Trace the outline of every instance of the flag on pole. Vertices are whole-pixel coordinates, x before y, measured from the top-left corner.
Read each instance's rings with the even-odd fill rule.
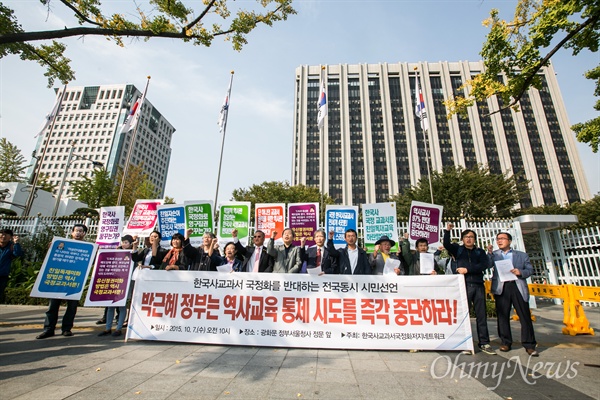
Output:
[[[416,102],[415,111],[416,115],[420,120],[420,125],[423,130],[427,130],[428,125],[427,114],[426,110],[423,96],[419,82],[419,77],[417,73],[416,78]]]
[[[232,80],[231,78],[229,85],[219,116],[218,122],[219,128],[219,132],[221,133],[224,131],[227,121],[229,105],[229,99],[231,91],[231,86]]]
[[[141,107],[144,101],[145,93],[138,98],[131,109],[122,126],[121,133],[125,133],[135,129],[136,126],[139,119],[139,116],[141,112]]]
[[[325,86],[324,82],[322,82],[321,86],[321,90],[318,102],[318,129],[322,129],[324,125],[325,116],[326,117],[328,112],[327,105]]]
[[[58,113],[62,102],[62,98],[66,90],[62,90],[64,91],[58,93],[53,107],[51,111],[46,115],[45,120],[40,130],[34,137],[35,138],[43,134],[46,130],[52,123],[52,122]]]

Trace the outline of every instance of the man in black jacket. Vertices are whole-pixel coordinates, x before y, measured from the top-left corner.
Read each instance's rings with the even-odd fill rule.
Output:
[[[237,254],[243,256],[243,265],[242,272],[272,272],[274,260],[266,251],[264,245],[265,235],[263,231],[259,230],[255,230],[253,237],[253,246],[249,245],[245,247],[241,244],[237,236],[238,232],[236,228],[232,232],[233,241],[237,250]]]
[[[337,266],[339,266],[339,274],[356,275],[368,275],[372,273],[371,266],[370,267],[368,256],[365,251],[357,246],[357,232],[353,229],[348,229],[345,233],[346,247],[338,249],[335,248],[333,242],[334,232],[330,230],[328,237],[327,248],[330,258],[337,260]],[[328,270],[330,269],[324,266],[324,273],[338,273]]]
[[[479,345],[478,346],[484,352],[491,355],[497,354],[490,345],[489,334],[487,324],[485,291],[483,278],[484,270],[490,268],[491,264],[484,250],[476,246],[477,237],[475,232],[469,229],[462,231],[461,238],[463,245],[459,245],[451,242],[450,237],[450,231],[454,228],[454,224],[448,223],[444,232],[443,245],[454,259],[453,266],[453,274],[464,274],[468,302],[475,312]]]

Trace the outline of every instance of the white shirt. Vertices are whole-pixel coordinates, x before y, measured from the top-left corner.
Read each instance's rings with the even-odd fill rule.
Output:
[[[357,265],[358,256],[359,254],[358,247],[357,247],[353,250],[348,247],[348,255],[351,267],[352,273],[353,275],[354,273],[354,271]]]

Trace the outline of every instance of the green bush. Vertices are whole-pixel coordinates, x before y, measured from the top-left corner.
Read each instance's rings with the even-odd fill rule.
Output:
[[[495,302],[493,300],[487,299],[486,302],[486,314],[488,318],[497,318]],[[469,312],[471,318],[475,318],[475,314],[471,306]]]

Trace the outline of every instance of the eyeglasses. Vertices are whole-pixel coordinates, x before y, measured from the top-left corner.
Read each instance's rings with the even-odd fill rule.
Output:
[[[505,237],[499,237],[495,239],[497,240],[495,241],[506,240],[511,240]]]
[[[467,235],[469,236],[464,236],[464,238],[469,238],[473,239],[476,237],[472,235]]]
[[[264,237],[260,235],[257,235],[253,236],[253,238],[260,238]]]

